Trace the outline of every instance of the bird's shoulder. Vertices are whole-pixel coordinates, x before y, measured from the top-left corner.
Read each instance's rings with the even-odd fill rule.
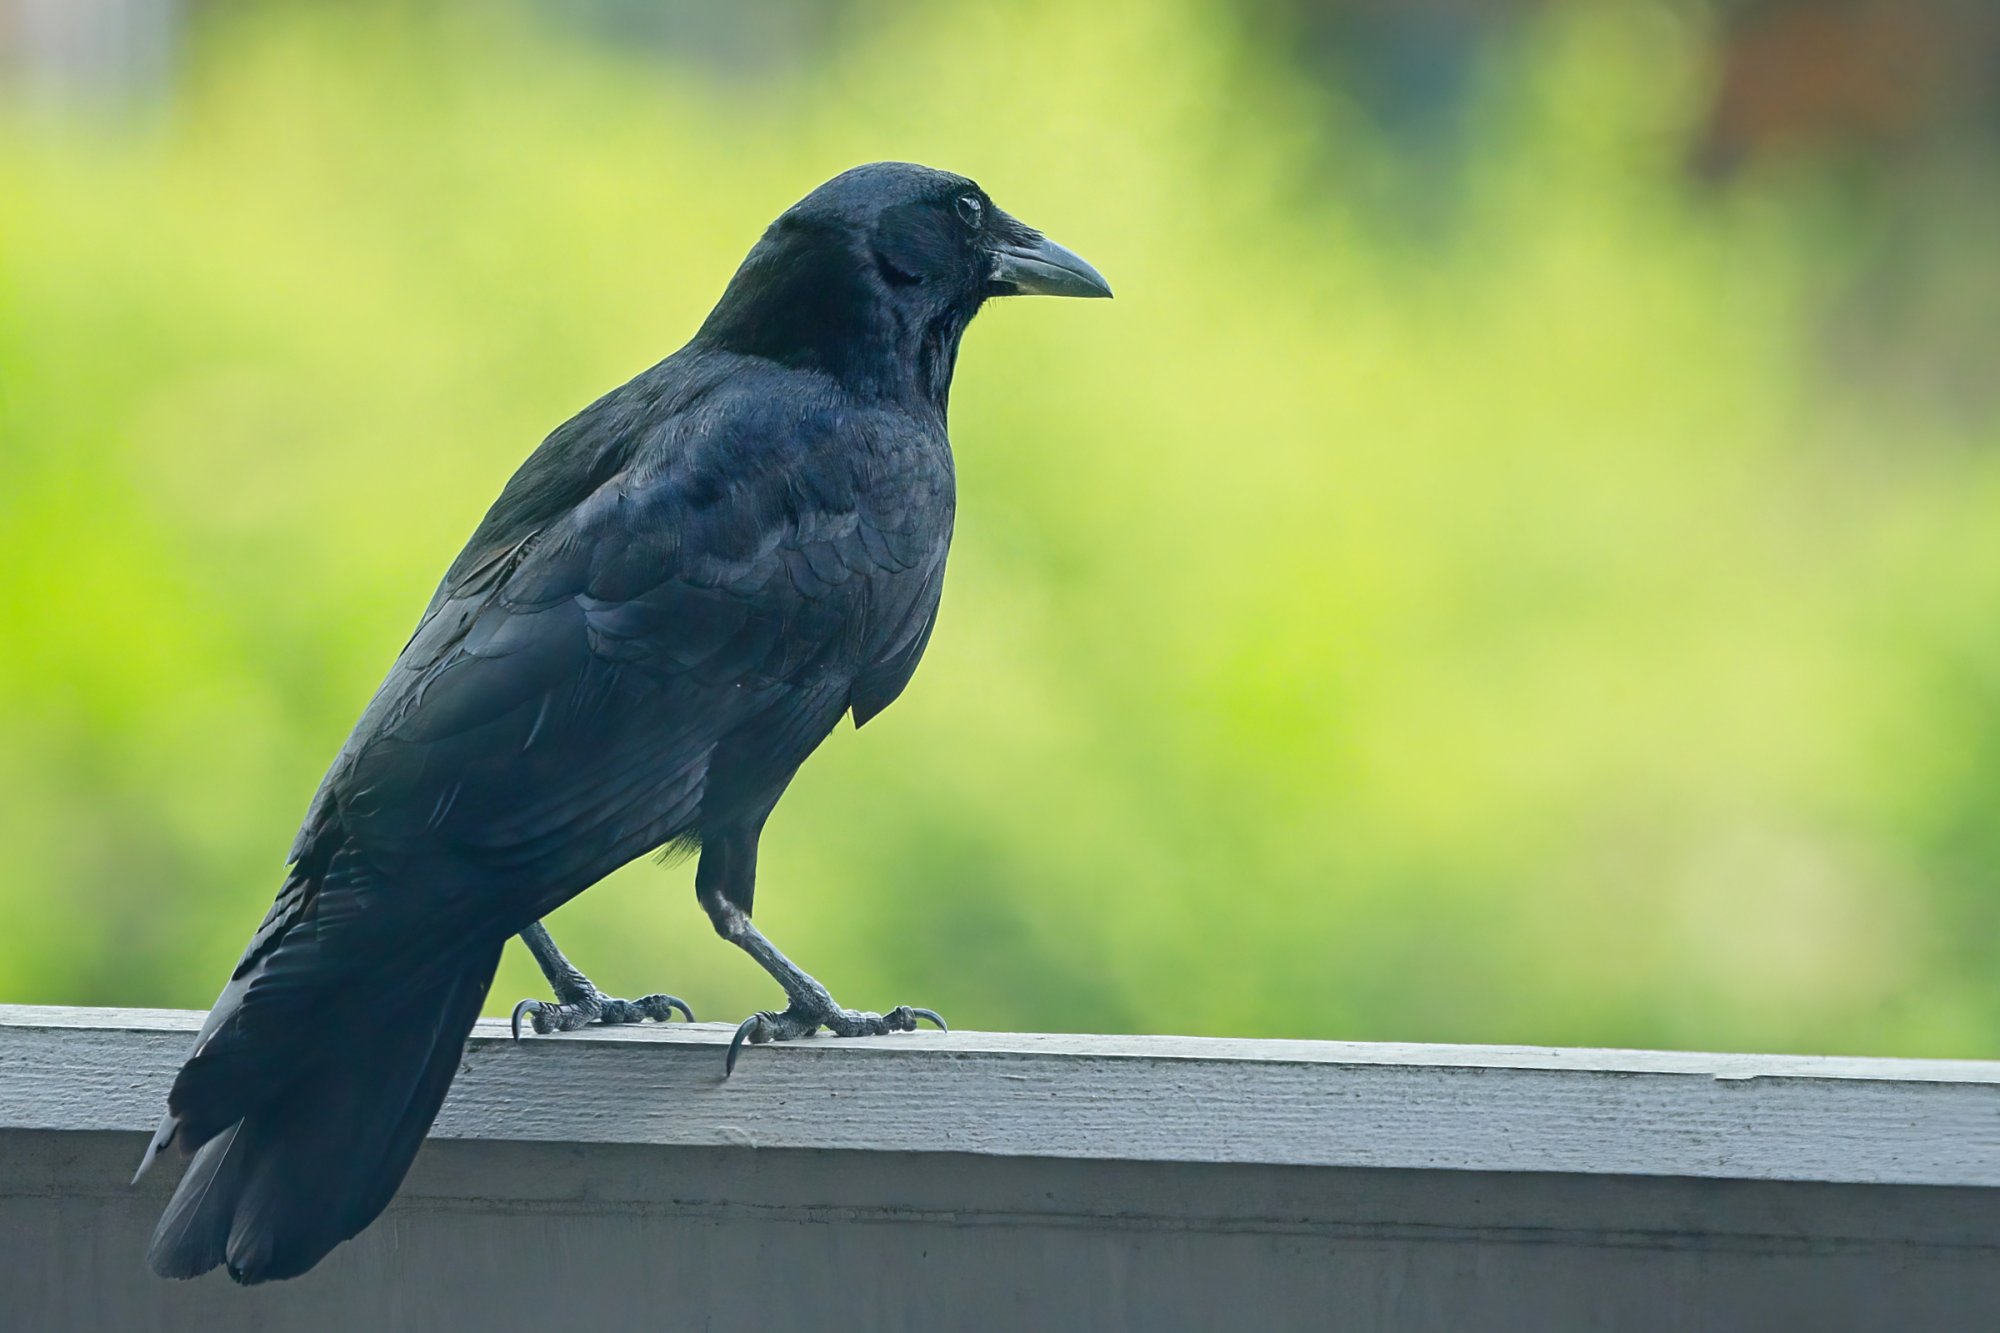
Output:
[[[709,351],[690,358],[703,392],[690,396],[672,414],[638,432],[623,480],[663,503],[701,514],[734,505],[776,520],[803,509],[894,509],[905,503],[949,496],[953,468],[943,421],[917,414],[895,401],[859,395],[825,374],[753,357]]]
[[[955,501],[952,455],[941,423],[911,414],[896,404],[857,396],[825,375],[743,355],[690,347],[598,399],[554,431],[514,474],[445,576],[432,609],[457,585],[474,580],[525,542],[561,532],[605,565],[637,566],[661,553],[639,536],[671,534],[674,552],[729,559],[802,533],[808,540],[831,518],[851,515],[883,531],[948,528]]]

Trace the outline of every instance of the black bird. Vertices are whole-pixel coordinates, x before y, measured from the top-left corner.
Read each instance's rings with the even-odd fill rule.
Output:
[[[155,1231],[148,1260],[162,1276],[192,1277],[223,1263],[244,1284],[298,1275],[371,1222],[392,1198],[444,1098],[508,937],[523,934],[559,1001],[522,1003],[537,1032],[687,1012],[675,998],[607,999],[557,951],[538,919],[630,859],[665,846],[700,848],[694,887],[717,933],[752,955],[783,988],[788,1006],[744,1021],[739,1043],[910,1030],[930,1011],[851,1012],[776,949],[750,921],[759,834],[795,771],[847,713],[859,726],[891,704],[911,678],[935,624],[956,503],[946,404],[961,336],[986,299],[1012,294],[1111,295],[1089,264],[998,209],[972,180],[914,165],[878,162],[837,176],[781,215],[754,247],[691,342],[556,429],[514,475],[461,552],[310,803],[283,885],[203,1026],[140,1171],[171,1143],[194,1157]],[[343,1016],[368,1013],[369,1035],[356,1041]]]

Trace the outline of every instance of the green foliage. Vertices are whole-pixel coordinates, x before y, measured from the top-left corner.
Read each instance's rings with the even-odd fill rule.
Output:
[[[60,125],[23,111],[0,123],[0,942],[0,1000],[204,1005],[264,907],[317,777],[483,506],[542,432],[686,337],[760,227],[807,187],[855,161],[902,156],[964,171],[1108,274],[1115,303],[1001,302],[968,337],[953,408],[962,508],[944,621],[912,692],[862,736],[842,732],[808,765],[766,837],[759,920],[851,1005],[933,1004],[964,1026],[1988,1054],[1999,1040],[2000,460],[1992,421],[1850,383],[1810,347],[1816,280],[1841,257],[1809,189],[1768,185],[1732,199],[1690,197],[1675,150],[1697,86],[1692,33],[1646,7],[1557,7],[1479,111],[1469,173],[1446,221],[1410,237],[1359,199],[1402,168],[1354,115],[1291,78],[1205,6],[1133,4],[862,8],[821,63],[729,77],[608,54],[479,6],[249,7],[209,12],[176,102],[152,124]],[[671,988],[717,1019],[771,1003],[769,984],[709,932],[680,869],[640,862],[551,921],[571,956],[619,994]],[[496,1013],[541,983],[515,949],[493,994]]]

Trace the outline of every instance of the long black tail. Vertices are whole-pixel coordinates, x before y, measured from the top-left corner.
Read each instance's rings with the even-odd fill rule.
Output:
[[[393,990],[367,998],[367,1024],[346,1032],[337,1006],[316,1016],[322,1030],[292,1034],[313,1056],[282,1089],[201,1144],[155,1230],[147,1258],[153,1270],[165,1277],[190,1278],[225,1263],[232,1277],[245,1284],[297,1276],[368,1225],[392,1199],[445,1097],[497,966],[500,945],[459,950]],[[206,1076],[231,1078],[226,1062]],[[182,1079],[204,1076],[192,1061]],[[227,1090],[188,1088],[193,1097]]]

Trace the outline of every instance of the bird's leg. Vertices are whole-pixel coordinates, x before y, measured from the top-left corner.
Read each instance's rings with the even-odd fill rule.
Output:
[[[793,963],[755,927],[747,913],[717,891],[700,895],[717,933],[750,954],[782,987],[789,1001],[787,1009],[755,1013],[740,1025],[730,1045],[725,1066],[725,1078],[733,1069],[743,1044],[790,1040],[807,1036],[824,1027],[839,1037],[878,1035],[915,1030],[920,1017],[947,1031],[947,1023],[933,1010],[901,1006],[885,1014],[843,1009],[817,980]]]
[[[668,1021],[677,1009],[687,1021],[694,1021],[690,1008],[677,997],[661,994],[649,995],[633,1001],[606,997],[562,954],[544,926],[537,920],[519,935],[538,963],[555,996],[555,1003],[524,998],[515,1008],[512,1018],[513,1036],[519,1040],[523,1017],[529,1017],[537,1034],[574,1030],[595,1021],[607,1024],[634,1023],[647,1020]]]

